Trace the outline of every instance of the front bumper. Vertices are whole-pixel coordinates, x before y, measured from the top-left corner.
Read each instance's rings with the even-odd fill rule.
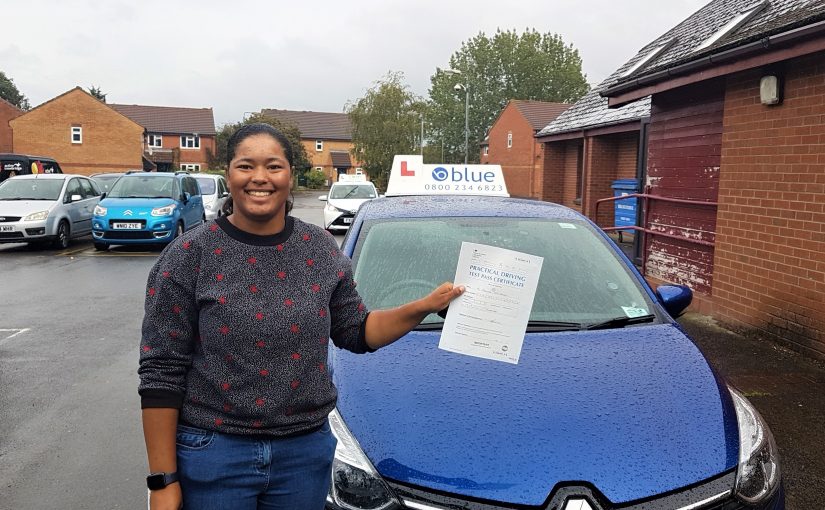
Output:
[[[157,243],[161,244],[170,242],[174,237],[178,220],[175,216],[163,217],[155,217],[135,219],[129,218],[111,218],[107,216],[93,218],[92,237],[94,242],[108,244],[150,244]],[[133,228],[123,228],[124,225],[137,225]]]
[[[49,219],[37,221],[24,221],[0,222],[0,243],[22,243],[43,241],[47,241],[53,239],[55,235],[53,224]]]
[[[327,230],[338,230],[345,231],[349,229],[354,217],[354,213],[344,212],[339,211],[329,212],[326,208],[324,211],[324,225]]]

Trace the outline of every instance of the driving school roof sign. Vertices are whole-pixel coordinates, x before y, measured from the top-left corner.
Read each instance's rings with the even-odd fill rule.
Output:
[[[500,165],[479,165],[423,164],[423,158],[419,155],[395,155],[385,196],[434,195],[473,195],[509,197]]]

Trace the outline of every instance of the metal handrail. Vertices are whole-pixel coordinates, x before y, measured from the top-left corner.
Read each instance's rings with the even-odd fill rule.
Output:
[[[661,196],[648,193],[634,193],[620,196],[615,196],[597,200],[594,213],[595,221],[598,222],[598,217],[599,205],[603,202],[608,202],[632,198],[640,198],[644,200],[642,204],[644,215],[642,221],[643,225],[647,225],[648,215],[649,210],[647,200],[659,200],[665,202],[705,206],[718,206],[718,202],[682,199]],[[715,241],[707,241],[680,236],[654,230],[641,226],[627,226],[617,227],[604,227],[601,229],[605,231],[628,230],[639,231],[649,234],[688,242],[705,246],[715,247]],[[643,246],[641,257],[641,271],[644,276],[646,272],[646,266],[647,250]]]

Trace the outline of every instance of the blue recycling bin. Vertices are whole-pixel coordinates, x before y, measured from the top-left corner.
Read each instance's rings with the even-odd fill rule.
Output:
[[[632,198],[622,199],[614,201],[614,227],[636,226],[637,208],[637,198],[633,197]],[[638,183],[636,179],[622,179],[613,181],[611,187],[614,191],[614,197],[619,197],[630,194],[637,193],[638,189]],[[634,230],[619,230],[619,239],[622,240],[622,233],[634,233]]]

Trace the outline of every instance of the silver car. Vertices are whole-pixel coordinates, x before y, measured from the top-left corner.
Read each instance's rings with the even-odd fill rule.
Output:
[[[100,199],[100,191],[96,184],[86,176],[67,174],[37,174],[12,177],[0,183],[0,243],[37,243],[52,242],[55,247],[62,249],[68,247],[72,239],[91,233],[91,223],[93,211]]]
[[[228,189],[225,178],[221,175],[213,174],[198,174],[193,176],[197,181],[200,187],[204,206],[205,215],[207,220],[211,220],[223,215],[222,208],[229,195]]]

